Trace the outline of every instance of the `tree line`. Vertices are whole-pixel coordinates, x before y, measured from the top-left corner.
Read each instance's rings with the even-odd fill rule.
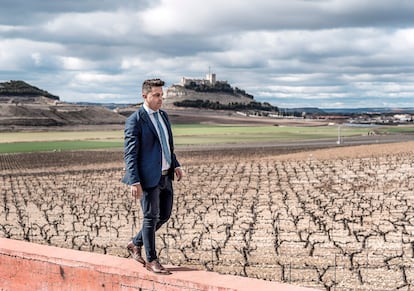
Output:
[[[204,100],[198,99],[196,100],[189,100],[177,101],[173,103],[175,106],[182,107],[189,107],[209,109],[220,110],[258,110],[272,112],[278,112],[278,107],[270,104],[266,102],[262,103],[260,102],[252,101],[246,104],[243,103],[233,102],[227,104],[223,104],[218,101],[212,102],[209,100]]]

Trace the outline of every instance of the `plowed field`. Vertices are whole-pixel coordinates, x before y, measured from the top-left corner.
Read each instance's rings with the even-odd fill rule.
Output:
[[[161,262],[289,283],[326,290],[413,290],[414,283],[414,142],[399,143],[335,148],[290,153],[276,149],[253,149],[190,151],[180,149],[177,153],[186,175],[183,181],[175,182],[175,200],[173,216],[156,235]],[[129,195],[128,187],[120,182],[123,172],[122,151],[87,151],[83,152],[59,152],[28,154],[0,155],[0,236],[69,248],[128,257],[125,246],[138,229],[142,216],[139,206]]]

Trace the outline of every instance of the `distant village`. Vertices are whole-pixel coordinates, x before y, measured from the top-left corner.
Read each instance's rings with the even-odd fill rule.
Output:
[[[311,119],[323,120],[330,121],[337,123],[343,123],[367,125],[391,125],[414,124],[414,115],[412,112],[408,113],[393,113],[388,111],[380,112],[352,112],[352,111],[333,114],[332,113],[323,111],[323,109],[320,109],[316,112],[306,112],[306,108],[296,109],[289,109],[288,111],[280,110],[277,115],[273,115],[270,117],[283,118],[288,118]]]
[[[414,121],[414,115],[410,114],[382,114],[378,113],[376,114],[363,114],[356,116],[358,117],[353,117],[350,119],[350,123],[367,124],[382,124],[386,125],[395,124],[406,124],[413,123]]]
[[[302,119],[307,119],[324,120],[328,122],[343,123],[366,125],[393,125],[414,124],[414,114],[410,114],[408,113],[404,114],[382,113],[344,113],[332,115],[332,114],[324,112],[321,110],[316,113],[308,113],[305,111],[296,111],[291,109],[289,112],[282,109],[278,113],[254,112],[247,113],[245,112],[238,112],[238,114],[246,116],[250,115],[263,116],[267,116],[273,118]]]

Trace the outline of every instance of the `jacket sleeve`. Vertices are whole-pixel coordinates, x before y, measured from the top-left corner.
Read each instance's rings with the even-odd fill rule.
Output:
[[[139,132],[138,116],[138,112],[134,112],[127,120],[125,124],[124,137],[124,153],[125,169],[126,173],[122,180],[125,184],[131,185],[140,182],[138,166],[138,154],[140,145]]]
[[[174,169],[181,166],[176,157],[175,153],[173,153],[172,156],[173,157],[172,160],[173,167]]]

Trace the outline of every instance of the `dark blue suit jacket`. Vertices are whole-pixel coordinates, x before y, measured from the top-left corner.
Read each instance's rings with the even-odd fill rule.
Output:
[[[157,186],[161,178],[162,166],[162,149],[157,132],[148,114],[142,106],[137,111],[130,115],[125,124],[124,149],[124,157],[126,168],[126,173],[122,180],[126,184],[131,185],[139,182],[144,189]],[[180,166],[174,153],[174,147],[170,121],[166,112],[162,110],[158,110],[166,126],[168,131],[172,162],[170,170],[168,175],[173,179],[174,177],[174,169]]]

